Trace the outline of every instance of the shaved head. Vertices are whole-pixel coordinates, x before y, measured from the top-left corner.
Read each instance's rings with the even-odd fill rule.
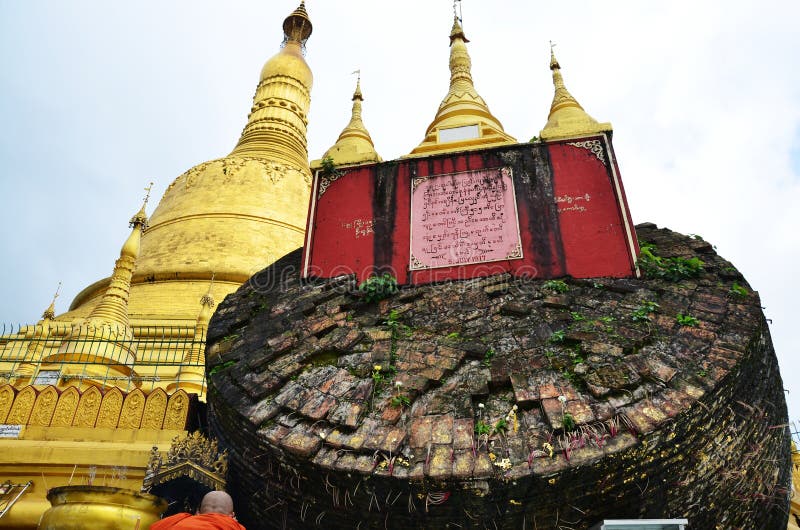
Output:
[[[225,515],[233,515],[233,502],[231,496],[227,493],[223,491],[211,491],[204,496],[201,502],[199,513],[203,514],[208,513],[219,513]]]

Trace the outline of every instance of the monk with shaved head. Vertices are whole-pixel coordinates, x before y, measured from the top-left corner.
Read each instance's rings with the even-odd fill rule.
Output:
[[[244,526],[238,523],[235,518],[232,498],[225,491],[211,491],[203,497],[197,514],[181,513],[163,519],[151,525],[150,530],[246,530]]]

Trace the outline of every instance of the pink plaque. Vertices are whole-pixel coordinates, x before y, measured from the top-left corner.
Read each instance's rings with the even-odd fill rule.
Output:
[[[410,266],[411,270],[454,266],[522,258],[522,249],[511,168],[504,167],[417,178],[412,179],[411,208],[411,249]]]

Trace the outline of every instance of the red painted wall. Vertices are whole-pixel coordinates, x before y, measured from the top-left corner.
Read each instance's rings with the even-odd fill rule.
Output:
[[[604,135],[585,139],[512,146],[488,150],[395,161],[341,170],[342,175],[332,181],[318,174],[315,178],[304,252],[303,277],[324,277],[355,273],[360,281],[374,273],[390,272],[403,284],[473,278],[508,272],[518,276],[551,278],[569,275],[576,277],[633,276],[635,257],[638,250],[610,142]],[[523,258],[478,264],[409,271],[411,178],[502,166],[512,167]]]
[[[586,141],[566,141],[549,144],[549,150],[554,176],[554,198],[558,208],[561,237],[568,275],[575,277],[626,276],[631,274],[632,263],[630,253],[610,249],[626,249],[626,230],[622,210],[618,203],[619,195],[613,185],[611,173],[608,168],[609,155],[603,143],[597,139]]]

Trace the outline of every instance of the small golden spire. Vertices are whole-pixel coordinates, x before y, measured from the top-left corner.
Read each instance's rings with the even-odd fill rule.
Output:
[[[57,289],[49,306],[42,315],[43,320],[51,320],[55,318],[55,303],[60,294],[60,290],[63,283],[59,281]]]
[[[81,366],[92,380],[105,384],[110,373],[133,376],[137,345],[133,340],[134,336],[129,322],[128,305],[132,275],[139,252],[141,235],[147,221],[144,204],[137,214],[131,220],[132,232],[124,244],[116,261],[108,286],[100,300],[83,322],[73,327],[61,343],[57,352],[46,357],[43,362],[71,361],[91,359],[91,363]],[[148,200],[152,182],[144,201]]]
[[[362,103],[364,99],[360,85],[360,69],[351,73],[357,75],[357,83],[352,98],[353,103],[350,121],[340,134],[335,144],[323,154],[322,159],[313,161],[310,166],[315,169],[321,167],[322,161],[327,158],[332,158],[335,165],[352,165],[379,162],[383,160],[376,151],[371,137],[362,120]]]
[[[147,224],[147,217],[145,211],[145,206],[149,198],[149,193],[153,183],[147,189],[147,193],[142,208],[132,217],[130,224],[132,232],[123,245],[111,276],[109,285],[101,300],[87,318],[87,322],[92,322],[96,324],[105,324],[125,328],[129,326],[127,305],[130,289],[130,283],[135,265],[139,252],[142,232]]]
[[[550,70],[552,71],[555,94],[551,109],[549,116],[558,110],[565,107],[574,107],[583,110],[581,106],[569,92],[565,87],[559,64],[554,54],[554,50],[555,44],[550,40],[551,51]]]
[[[171,393],[179,389],[183,389],[187,391],[200,393],[204,392],[205,362],[205,342],[208,326],[215,303],[211,293],[215,274],[213,273],[206,294],[201,297],[200,302],[201,306],[197,317],[195,330],[191,347],[187,350],[182,359],[181,364],[174,381],[167,386],[167,391]]]
[[[599,123],[585,112],[583,108],[567,89],[564,83],[560,65],[555,57],[554,50],[555,45],[551,40],[550,45],[551,56],[550,61],[554,87],[554,95],[547,123],[540,133],[540,137],[544,140],[558,139],[598,133],[612,130],[610,123]]]
[[[51,330],[55,323],[51,321],[55,318],[55,302],[59,295],[62,283],[59,282],[57,289],[49,306],[44,312],[42,316],[42,320],[34,326],[32,332],[28,336],[29,340],[26,350],[26,356],[17,366],[14,371],[15,385],[19,387],[25,384],[30,384],[36,373],[40,364],[44,350],[50,336]]]
[[[451,74],[449,91],[440,105],[434,120],[427,128],[424,140],[407,156],[421,156],[449,152],[490,147],[515,143],[515,139],[504,132],[502,124],[491,113],[485,101],[476,91],[471,74],[471,60],[466,45],[468,41],[456,11],[454,2],[454,18],[450,36],[450,54],[449,65]]]

